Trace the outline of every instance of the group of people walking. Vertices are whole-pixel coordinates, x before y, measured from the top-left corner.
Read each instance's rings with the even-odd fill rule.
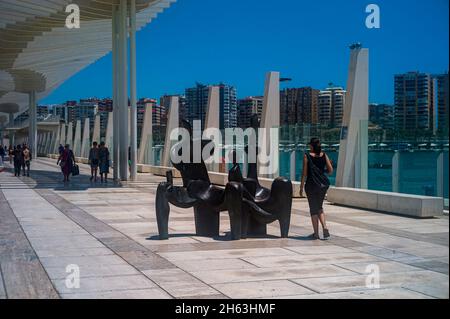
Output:
[[[88,159],[91,170],[91,175],[90,180],[96,182],[98,178],[98,172],[100,175],[101,183],[105,182],[106,184],[110,165],[109,151],[105,144],[105,142],[101,142],[99,146],[97,142],[93,142],[92,148],[90,150]]]
[[[90,180],[97,182],[98,174],[100,172],[100,178],[102,183],[107,182],[109,171],[109,151],[105,144],[105,142],[101,142],[100,145],[96,142],[92,142],[92,147],[89,151],[89,165],[91,168],[91,176]],[[75,156],[73,152],[70,148],[69,143],[64,146],[61,144],[58,149],[59,153],[59,157],[57,163],[61,168],[61,170],[64,176],[64,182],[68,182],[71,174],[73,175],[73,172],[75,164]]]
[[[107,182],[107,177],[109,173],[110,161],[109,155],[109,151],[104,142],[101,142],[99,146],[98,142],[93,142],[92,147],[89,152],[89,156],[88,160],[91,168],[91,175],[90,180],[97,182],[98,177],[98,173],[100,173],[101,182]],[[65,146],[61,145],[59,147],[59,157],[57,163],[61,168],[61,170],[64,176],[64,182],[68,182],[71,174],[73,175],[73,172],[75,164],[75,159],[74,152],[70,149],[70,145],[66,144]]]
[[[10,164],[14,164],[14,172],[15,176],[21,176],[21,172],[23,176],[30,176],[30,169],[32,158],[32,153],[26,143],[20,145],[14,146],[14,147],[10,145],[8,149],[6,146],[0,145],[0,163],[1,165],[4,161],[7,154],[9,158]]]

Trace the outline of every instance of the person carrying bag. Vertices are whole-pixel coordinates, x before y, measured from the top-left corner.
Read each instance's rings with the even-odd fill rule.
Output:
[[[300,190],[300,196],[303,197],[303,189],[305,189],[310,209],[311,218],[314,231],[309,237],[314,240],[319,239],[319,220],[323,228],[323,235],[324,239],[328,239],[330,236],[329,231],[326,225],[325,216],[323,209],[323,203],[326,193],[330,186],[330,182],[325,173],[332,174],[333,172],[333,168],[331,162],[326,154],[322,152],[320,140],[316,138],[312,138],[309,145],[310,147],[310,151],[305,153],[303,161],[303,171]]]

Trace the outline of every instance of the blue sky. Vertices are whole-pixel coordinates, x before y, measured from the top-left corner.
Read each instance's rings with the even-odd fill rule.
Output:
[[[289,87],[311,86],[320,89],[326,87],[329,81],[345,87],[349,58],[348,44],[359,41],[370,50],[370,102],[393,103],[393,74],[416,70],[432,73],[441,73],[448,70],[449,52],[449,0],[328,0],[317,1],[295,0],[179,0],[137,34],[137,96],[157,98],[162,95],[184,93],[184,88],[192,86],[197,82],[208,84],[223,82],[236,86],[239,98],[250,95],[262,95],[264,87],[264,76],[267,71],[280,71],[282,75],[293,79]],[[102,97],[111,96],[111,53],[67,80],[40,104],[62,103],[67,100],[93,96]],[[381,29],[367,29],[365,25],[365,7],[371,3],[378,4],[381,10]]]

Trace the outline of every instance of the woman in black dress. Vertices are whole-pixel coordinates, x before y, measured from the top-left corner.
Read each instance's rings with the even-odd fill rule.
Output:
[[[323,185],[318,185],[317,180],[312,178],[313,173],[311,165],[317,166],[314,174],[320,174],[324,175],[326,171],[330,176],[333,172],[333,167],[327,155],[323,152],[322,152],[320,140],[316,138],[312,138],[309,145],[310,147],[309,153],[305,153],[303,160],[303,172],[301,181],[300,196],[303,197],[303,189],[305,189],[307,195],[314,232],[310,237],[313,239],[319,239],[319,220],[322,226],[324,239],[328,239],[330,236],[326,223],[323,207],[323,203],[328,187],[324,187]]]

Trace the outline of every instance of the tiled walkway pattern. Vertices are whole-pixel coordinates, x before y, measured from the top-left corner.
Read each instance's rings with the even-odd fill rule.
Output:
[[[449,298],[449,226],[448,217],[420,220],[329,205],[325,206],[333,238],[329,241],[310,241],[305,238],[311,231],[307,204],[306,200],[295,200],[290,239],[280,239],[278,225],[274,224],[268,228],[272,238],[256,238],[239,241],[230,241],[227,236],[229,225],[227,214],[221,217],[222,237],[213,239],[194,236],[193,211],[171,207],[170,231],[173,236],[167,241],[157,241],[157,228],[154,210],[154,196],[157,184],[162,178],[149,175],[139,175],[140,181],[120,187],[110,182],[106,185],[89,183],[87,166],[81,166],[81,176],[74,177],[71,183],[65,186],[53,160],[40,159],[33,162],[32,177],[14,177],[9,170],[0,174],[0,298],[341,298]],[[80,276],[79,289],[67,284],[68,276],[72,274],[70,266],[78,266]],[[380,279],[378,288],[366,284],[374,283],[367,275],[379,268]]]

